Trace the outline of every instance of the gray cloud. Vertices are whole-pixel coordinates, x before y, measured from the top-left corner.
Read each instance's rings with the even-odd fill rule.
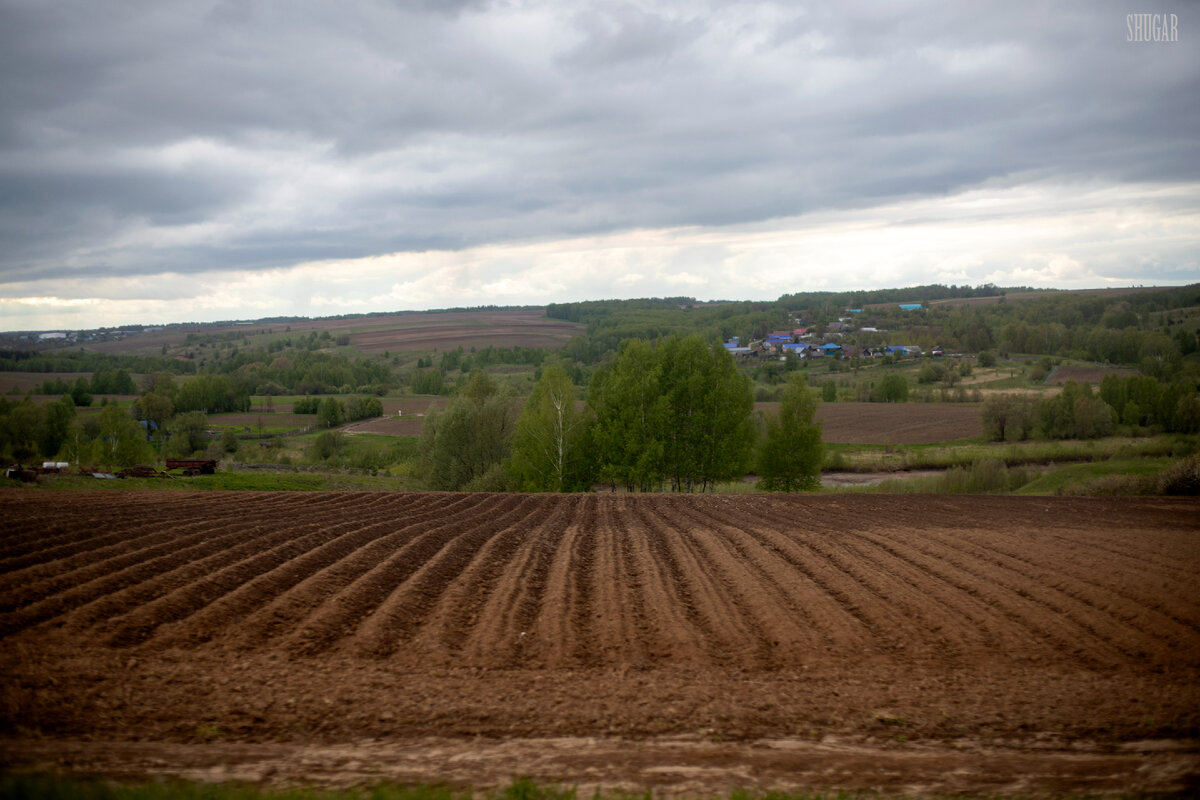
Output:
[[[40,278],[256,270],[309,261],[682,225],[723,226],[949,194],[1003,180],[1179,184],[1200,181],[1195,145],[1200,125],[1200,48],[1189,42],[1159,45],[1126,43],[1125,6],[1110,2],[955,4],[631,3],[397,3],[369,0],[341,4],[205,2],[108,3],[0,0],[0,286]],[[1137,9],[1182,11],[1154,1]]]

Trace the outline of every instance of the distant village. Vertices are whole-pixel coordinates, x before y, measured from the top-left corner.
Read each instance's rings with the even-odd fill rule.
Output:
[[[883,334],[887,331],[871,327],[856,328],[853,324],[854,315],[861,313],[862,309],[847,308],[844,316],[825,324],[823,335],[817,337],[815,327],[795,327],[790,330],[772,331],[763,339],[742,343],[738,336],[724,343],[726,350],[736,357],[750,358],[773,357],[785,359],[790,353],[802,360],[825,358],[858,358],[915,357],[924,355],[923,347],[907,344],[868,346],[844,346],[836,341],[851,332]],[[911,311],[920,309],[922,304],[900,304],[901,309]],[[942,347],[936,345],[930,352],[931,356],[938,357],[943,355]],[[794,325],[803,326],[802,320],[792,319]]]

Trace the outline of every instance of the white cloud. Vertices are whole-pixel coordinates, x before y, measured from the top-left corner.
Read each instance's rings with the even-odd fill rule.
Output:
[[[945,283],[1051,286],[1065,288],[1200,281],[1200,265],[1189,243],[1200,226],[1200,207],[1188,202],[1196,187],[1133,187],[1115,204],[1108,188],[1077,184],[1022,184],[848,212],[830,212],[739,226],[667,228],[544,241],[305,263],[295,267],[244,273],[213,272],[158,281],[149,278],[28,282],[18,296],[0,305],[8,329],[37,329],[70,326],[87,317],[94,325],[363,312],[493,304],[529,304],[612,297],[690,295],[703,299],[773,299],[786,292]],[[1178,273],[1147,274],[1146,253],[1165,254],[1184,267]]]

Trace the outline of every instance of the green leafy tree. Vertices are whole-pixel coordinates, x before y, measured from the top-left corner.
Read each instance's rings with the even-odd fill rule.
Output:
[[[634,490],[648,491],[668,483],[673,491],[703,491],[749,467],[755,435],[752,421],[753,395],[750,381],[740,373],[726,349],[696,336],[681,338],[672,336],[655,347],[642,340],[624,340],[614,361],[594,374],[588,401],[596,416],[595,441],[601,479]]]
[[[758,461],[759,486],[765,490],[789,492],[819,489],[821,465],[824,457],[824,446],[821,438],[822,425],[814,419],[817,403],[802,376],[791,376],[785,386],[778,415],[767,419]]]
[[[93,442],[91,453],[93,461],[102,466],[114,469],[129,467],[152,460],[154,456],[153,450],[146,441],[143,428],[127,414],[125,410],[116,404],[111,404],[104,407],[99,418],[99,435]]]
[[[561,492],[587,490],[594,477],[593,463],[588,451],[591,416],[587,410],[578,408],[575,387],[564,368],[556,365],[544,368],[517,422],[513,446],[512,473],[521,490]]]
[[[346,407],[346,417],[348,421],[355,421],[383,416],[382,402],[376,397],[354,397],[349,400]]]
[[[601,479],[615,485],[620,484],[631,490],[648,491],[662,480],[664,472],[662,431],[666,423],[667,399],[661,395],[659,383],[661,366],[650,344],[644,340],[628,339],[621,342],[619,352],[612,364],[594,373],[587,401],[597,418],[595,439]]]
[[[169,456],[184,458],[191,456],[194,452],[205,449],[208,443],[207,424],[207,417],[202,411],[189,411],[177,415],[170,421],[170,440],[167,447],[167,452]]]
[[[984,402],[980,413],[985,435],[992,441],[1018,441],[1028,439],[1034,428],[1034,402],[1023,395],[991,395]]]
[[[69,435],[70,429],[76,413],[73,401],[69,394],[64,396],[62,400],[49,403],[42,407],[42,418],[38,433],[38,443],[39,449],[44,457],[51,458],[58,454]]]
[[[501,490],[507,487],[507,481],[504,465],[509,456],[518,413],[516,400],[511,391],[496,385],[482,370],[472,373],[459,395],[452,400],[445,410],[427,417],[421,441],[421,463],[427,487],[436,490]]]
[[[39,451],[39,429],[43,426],[44,410],[27,396],[23,401],[9,409],[0,420],[0,449],[6,451],[9,457],[19,462],[26,462],[35,458]]]
[[[343,421],[343,408],[341,403],[336,398],[328,397],[320,401],[317,411],[317,421],[318,427],[327,428],[332,428],[341,425]]]
[[[139,420],[144,420],[155,423],[161,430],[174,413],[174,404],[168,395],[155,392],[146,392],[134,404],[134,410]]]
[[[309,449],[309,458],[316,462],[325,461],[340,456],[345,448],[345,435],[339,431],[324,431],[317,435]]]
[[[909,391],[908,381],[903,374],[893,372],[885,376],[872,394],[872,400],[880,402],[907,402]]]

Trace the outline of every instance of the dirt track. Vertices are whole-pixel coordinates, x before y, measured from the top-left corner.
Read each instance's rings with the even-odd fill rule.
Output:
[[[1107,787],[1069,755],[1107,760],[1108,787],[1179,788],[1195,780],[1200,704],[1200,603],[1193,586],[1200,561],[1200,504],[1193,500],[946,497],[572,496],[417,494],[103,493],[0,491],[0,653],[7,760],[17,764],[59,759],[118,774],[140,758],[160,758],[162,771],[185,773],[231,747],[253,763],[265,743],[292,743],[269,774],[287,777],[320,748],[449,748],[479,768],[452,773],[455,780],[480,783],[499,768],[580,782],[689,791],[718,784],[868,788],[941,785],[928,777],[967,751],[994,765],[966,781],[977,789],[1018,791],[1000,775],[1018,762],[1042,777],[1021,791]],[[632,766],[588,772],[588,751]],[[566,743],[552,769],[544,736]],[[740,767],[765,752],[776,754],[748,774]],[[801,766],[821,758],[826,772]]]

